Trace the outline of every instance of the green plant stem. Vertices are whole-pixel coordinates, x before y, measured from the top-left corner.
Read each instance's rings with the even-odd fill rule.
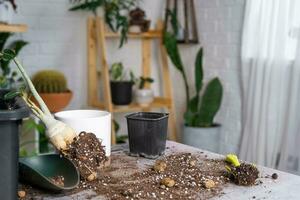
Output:
[[[184,81],[186,96],[186,111],[188,110],[189,106],[190,96],[189,91],[189,87],[186,75],[184,70],[180,71],[182,72],[182,76]]]
[[[15,64],[16,64],[18,68],[21,73],[21,74],[25,80],[30,90],[35,98],[39,104],[42,110],[44,115],[50,116],[52,117],[51,113],[42,99],[39,95],[30,79],[22,66],[19,61],[15,58],[13,60]]]

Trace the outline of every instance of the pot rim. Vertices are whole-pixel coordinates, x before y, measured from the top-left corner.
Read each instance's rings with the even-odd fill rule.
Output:
[[[214,128],[218,128],[222,126],[222,124],[218,123],[213,123],[213,126],[205,127],[190,126],[188,126],[185,124],[183,124],[184,127],[198,129],[207,129]]]
[[[42,93],[39,92],[38,94],[43,95],[65,95],[72,94],[74,93],[70,90],[65,91],[67,92],[55,93],[44,93],[40,92]]]
[[[127,81],[116,81],[110,80],[111,83],[129,83],[134,84],[134,82],[129,80]]]
[[[61,119],[74,120],[94,119],[97,119],[105,117],[110,117],[111,115],[111,113],[103,110],[83,109],[79,109],[77,110],[69,110],[61,111],[57,112],[54,114],[55,118],[61,120]],[[81,113],[82,115],[79,114]]]
[[[125,119],[130,119],[144,121],[159,121],[163,119],[168,117],[169,115],[169,113],[165,113],[153,112],[134,112],[136,113],[132,113],[125,116],[127,118]],[[138,115],[142,114],[144,113],[151,114],[162,115],[159,117],[154,119],[152,118],[139,117]]]

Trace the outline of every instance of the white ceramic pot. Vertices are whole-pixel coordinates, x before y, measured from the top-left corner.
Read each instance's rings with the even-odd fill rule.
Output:
[[[151,103],[153,102],[154,98],[154,94],[153,90],[149,89],[139,89],[135,90],[135,99],[138,104],[142,106],[147,106]]]
[[[205,150],[211,151],[217,153],[221,152],[220,151],[221,139],[220,134],[220,130],[221,126],[219,125],[214,125],[216,126],[203,128],[199,127],[192,127],[184,126],[183,129],[183,136],[182,134],[183,143],[192,146]]]
[[[10,2],[8,1],[6,1],[0,0],[0,23],[11,23],[14,11],[12,6]]]
[[[106,156],[110,156],[111,152],[111,115],[109,112],[97,110],[71,110],[67,111],[62,111],[54,114],[55,118],[67,124],[73,128],[74,128],[77,133],[78,134],[83,131],[87,132],[91,132],[95,134],[98,138],[102,140],[102,143],[105,147],[106,152]]]

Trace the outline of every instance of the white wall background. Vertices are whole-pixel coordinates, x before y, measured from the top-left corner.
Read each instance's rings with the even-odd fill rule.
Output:
[[[86,21],[88,14],[84,12],[68,12],[70,5],[69,0],[17,0],[18,7],[18,11],[14,18],[14,23],[25,23],[29,25],[29,32],[21,34],[16,34],[14,38],[21,38],[30,42],[30,43],[22,53],[20,57],[27,70],[31,74],[46,68],[56,69],[64,72],[68,80],[69,87],[74,93],[74,97],[68,109],[82,108],[86,107],[87,95],[87,90],[86,31]],[[193,75],[195,55],[200,46],[204,47],[205,82],[214,76],[218,76],[222,81],[224,88],[224,97],[221,109],[217,116],[216,121],[222,124],[222,152],[237,152],[240,136],[240,111],[241,109],[239,75],[240,62],[239,58],[240,46],[240,40],[244,6],[244,0],[195,0],[200,41],[200,45],[184,45],[180,46],[183,59],[191,84],[193,84],[194,75]],[[130,41],[123,49],[118,49],[118,40],[109,41],[108,49],[109,63],[120,61],[124,62],[125,66],[132,68],[138,75],[141,62],[140,53],[140,41]],[[174,89],[174,95],[177,113],[178,129],[179,131],[182,123],[182,114],[184,111],[184,87],[179,73],[172,66],[171,71]],[[153,27],[156,20],[162,18],[165,5],[165,1],[159,0],[145,0],[140,4],[146,11],[148,18],[151,18]],[[152,64],[153,68],[152,75],[156,81],[153,86],[156,94],[159,94],[159,80],[157,68],[158,67],[156,52],[154,49],[153,53]],[[124,125],[124,120],[123,115],[119,115],[117,119]],[[122,126],[121,132],[126,132],[125,126]]]

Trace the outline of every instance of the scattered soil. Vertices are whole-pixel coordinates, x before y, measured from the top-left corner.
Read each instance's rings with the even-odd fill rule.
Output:
[[[231,167],[231,172],[229,176],[230,178],[235,184],[240,185],[246,185],[244,186],[254,185],[259,174],[259,172],[258,170],[253,164],[243,163],[238,167]]]
[[[64,192],[61,196],[70,196],[84,190],[93,190],[99,195],[104,196],[111,200],[140,199],[162,199],[166,200],[173,199],[208,199],[213,197],[223,195],[222,190],[226,183],[230,181],[226,176],[225,161],[221,160],[206,159],[203,155],[197,156],[187,153],[177,153],[164,157],[156,162],[163,166],[166,165],[165,170],[155,170],[155,163],[149,166],[144,166],[142,171],[138,163],[138,158],[132,157],[123,158],[127,155],[122,154],[112,155],[112,163],[110,167],[104,168],[98,171],[98,178],[92,181],[82,179],[78,187],[71,191]],[[23,185],[21,189],[26,190],[28,199],[38,196],[44,192],[37,189]]]
[[[48,178],[52,181],[50,182],[52,182],[57,185],[63,187],[64,187],[64,177],[62,176],[56,176]]]
[[[72,143],[69,146],[68,150],[63,152],[64,156],[68,158],[73,161],[79,170],[81,177],[82,178],[90,181],[96,179],[98,169],[102,167],[107,159],[105,155],[105,148],[101,143],[97,137],[92,133],[81,132],[78,137],[76,137]]]
[[[127,177],[122,179],[109,175],[109,173],[101,173],[100,177],[96,180],[91,182],[81,182],[79,188],[80,189],[92,189],[98,193],[112,199],[175,199],[196,199],[194,198],[207,199],[216,196],[221,195],[222,188],[229,180],[225,175],[225,162],[222,160],[217,160],[205,159],[204,161],[197,158],[189,153],[184,153],[182,154],[174,154],[166,157],[158,161],[153,165],[141,172],[137,172]],[[209,180],[211,184],[213,181],[213,186],[206,187],[205,183]],[[161,166],[167,166],[162,170],[157,170],[157,164]],[[193,164],[191,165],[191,160]]]

